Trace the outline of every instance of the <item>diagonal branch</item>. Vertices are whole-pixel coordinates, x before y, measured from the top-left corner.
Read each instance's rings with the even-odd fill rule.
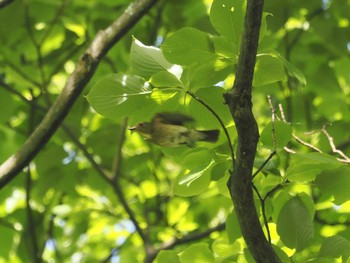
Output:
[[[211,234],[215,232],[219,232],[224,230],[226,225],[224,224],[226,223],[222,223],[214,227],[210,228],[209,228],[202,232],[196,232],[190,233],[186,235],[181,238],[175,238],[169,241],[162,243],[159,248],[155,249],[153,253],[149,255],[149,262],[153,262],[153,260],[157,257],[158,253],[162,251],[163,250],[167,250],[174,249],[176,246],[193,242],[207,237]]]
[[[13,2],[13,0],[0,0],[0,9],[3,8],[9,4]]]
[[[0,167],[0,189],[6,185],[10,181],[28,164],[50,139],[60,125],[83,90],[92,77],[99,63],[112,46],[115,45],[136,22],[158,1],[156,0],[138,0],[127,8],[121,16],[117,19],[107,28],[99,32],[91,44],[79,60],[74,71],[68,80],[62,92],[58,97],[42,121],[18,151],[7,159]]]
[[[233,89],[229,93],[225,94],[225,100],[229,107],[237,129],[238,141],[236,160],[234,163],[234,170],[231,174],[228,185],[242,233],[248,247],[256,262],[261,262],[272,263],[280,261],[271,246],[266,239],[262,230],[255,206],[252,187],[252,172],[257,145],[259,138],[258,126],[252,112],[252,83],[256,58],[264,1],[262,0],[248,0],[241,47]]]

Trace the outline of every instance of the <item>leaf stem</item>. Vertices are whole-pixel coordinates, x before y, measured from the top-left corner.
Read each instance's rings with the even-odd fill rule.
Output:
[[[201,104],[208,110],[209,110],[218,121],[223,129],[228,142],[230,153],[231,156],[233,161],[235,160],[234,152],[231,139],[229,135],[228,131],[220,117],[215,111],[212,107],[191,91],[187,90],[186,93],[188,94],[197,101]]]

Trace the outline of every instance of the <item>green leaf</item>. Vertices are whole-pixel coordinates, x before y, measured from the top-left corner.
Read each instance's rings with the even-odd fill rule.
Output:
[[[152,76],[149,82],[153,85],[152,86],[159,88],[180,88],[184,89],[183,84],[180,79],[179,79],[174,75],[171,73],[167,71],[160,71]]]
[[[180,78],[182,72],[182,68],[178,65],[174,65],[167,61],[160,49],[152,46],[147,46],[143,44],[135,38],[133,38],[130,57],[131,62],[131,66],[135,74],[147,79],[156,73],[166,70],[174,74]]]
[[[321,173],[323,170],[336,168],[344,165],[333,157],[329,155],[322,153],[309,153],[307,154],[295,154],[291,155],[290,165],[287,169],[286,173],[286,177],[289,181],[294,182],[304,182],[313,181],[319,173]]]
[[[228,172],[229,168],[231,164],[231,163],[226,160],[224,161],[217,161],[217,159],[211,170],[211,178],[213,181],[217,181],[224,177]]]
[[[319,188],[322,193],[327,195],[334,196],[335,200],[333,201],[337,204],[342,204],[350,199],[350,168],[346,166],[337,168],[326,170],[319,174],[314,182],[314,185]]]
[[[276,53],[278,57],[284,64],[284,66],[290,76],[293,77],[298,80],[299,83],[303,86],[307,85],[306,84],[306,79],[303,73],[291,63],[284,58],[284,57],[277,53]]]
[[[238,49],[240,45],[240,42],[242,34],[246,2],[243,0],[215,0],[212,4],[209,17],[211,22],[213,26],[220,35],[229,38],[234,43],[237,49],[234,53],[238,53]]]
[[[197,195],[203,192],[208,189],[210,183],[211,177],[210,171],[212,166],[214,162],[211,155],[208,150],[202,150],[196,152],[190,153],[186,155],[182,162],[182,166],[187,169],[185,175],[178,177],[174,187],[174,191],[176,195],[183,196],[192,196]]]
[[[231,244],[237,240],[238,238],[242,236],[242,235],[236,213],[233,210],[232,212],[228,214],[226,221],[226,231],[228,238],[228,239]]]
[[[179,257],[181,263],[214,263],[215,261],[213,253],[209,250],[208,245],[209,244],[203,243],[199,243],[190,246],[180,253]]]
[[[261,134],[260,140],[264,145],[265,146],[271,149],[275,149],[282,150],[284,146],[286,146],[292,137],[292,127],[288,124],[282,121],[275,121],[274,123],[270,122],[263,130]]]
[[[259,39],[259,44],[264,38],[265,34],[267,30],[267,24],[266,20],[267,16],[271,15],[272,17],[272,14],[265,12],[263,12],[263,14],[260,28]]]
[[[129,246],[125,247],[127,248],[121,249],[119,256],[120,256],[120,262],[137,263],[139,262],[137,255],[138,255],[134,248],[131,246]]]
[[[237,258],[240,253],[242,249],[242,247],[241,243],[237,240],[235,240],[236,242],[229,244],[226,239],[217,239],[213,242],[212,247],[213,252],[215,255],[215,262],[226,263],[237,262]]]
[[[225,58],[229,58],[232,62],[232,64],[235,64],[237,62],[238,54],[238,50],[236,44],[231,41],[228,37],[222,36],[211,36],[211,41],[212,39],[215,49],[215,53]]]
[[[126,75],[117,73],[117,74],[109,75],[99,80],[92,88],[87,97],[87,99],[92,107],[100,114],[106,117],[117,120],[128,117],[134,114],[141,114],[145,118],[151,113],[155,111],[159,105],[171,98],[175,93],[175,91],[168,91],[152,90],[144,79],[138,76],[132,75]]]
[[[193,91],[203,87],[209,87],[218,83],[226,79],[228,75],[232,73],[233,63],[226,59],[217,59],[213,60],[207,61],[199,65],[197,64],[190,66],[186,72],[188,73],[189,77],[189,89]]]
[[[212,42],[208,34],[198,30],[194,28],[182,28],[174,33],[168,37],[162,45],[161,48],[165,56],[170,62],[182,65],[200,64],[208,60],[212,60],[218,58],[214,51],[214,47]]]
[[[269,84],[280,81],[286,80],[286,76],[284,68],[283,61],[279,58],[275,56],[273,56],[269,54],[261,54],[257,56],[257,58],[255,68],[253,83],[253,86],[257,87]]]
[[[209,150],[205,149],[198,149],[200,150],[193,151],[189,151],[185,156],[181,162],[182,167],[186,168],[191,170],[199,168],[206,168],[211,161],[213,156],[211,152]]]
[[[326,239],[323,243],[319,252],[319,256],[322,257],[332,257],[337,258],[342,256],[346,258],[350,257],[350,242],[346,239],[340,236],[334,236]]]
[[[178,256],[176,252],[172,250],[164,250],[159,253],[158,254],[154,262],[157,263],[180,263],[180,261]]]
[[[309,242],[314,236],[314,230],[313,226],[312,217],[307,208],[300,198],[297,196],[288,201],[281,210],[277,222],[277,231],[280,236],[283,243],[290,248],[295,248],[298,252],[306,248]]]
[[[16,110],[16,102],[10,94],[8,93],[1,92],[0,99],[0,105],[2,105],[2,112],[0,115],[0,122],[3,123],[9,120],[12,116]]]
[[[232,116],[230,112],[228,107],[224,103],[223,95],[226,91],[222,88],[217,86],[211,86],[213,87],[202,88],[195,92],[195,95],[198,97],[212,108],[213,108],[225,125],[233,124]],[[206,109],[198,100],[191,98],[189,105],[189,111],[196,121],[196,124],[206,129],[221,129],[220,124],[213,114]]]
[[[0,241],[2,245],[0,251],[0,258],[4,260],[4,259],[8,258],[12,249],[11,249],[13,245],[14,239],[16,236],[16,231],[13,229],[0,225],[0,229],[1,233],[0,237]],[[6,217],[4,217],[3,220],[6,220]]]

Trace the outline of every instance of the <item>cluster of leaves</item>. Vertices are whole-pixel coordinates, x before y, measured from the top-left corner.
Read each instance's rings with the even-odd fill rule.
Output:
[[[145,257],[160,262],[253,262],[243,240],[226,185],[232,161],[227,140],[222,131],[217,144],[200,143],[194,148],[181,147],[165,149],[152,145],[136,134],[127,134],[125,118],[131,124],[151,119],[156,112],[173,111],[189,114],[196,120],[196,128],[205,129],[222,128],[208,107],[218,115],[236,145],[234,124],[222,97],[232,86],[241,40],[246,1],[240,0],[185,1],[162,3],[131,32],[135,37],[128,36],[114,48],[96,72],[91,90],[77,102],[61,129],[23,174],[0,191],[0,227],[2,248],[0,256],[4,262],[19,261],[28,262],[38,257],[45,260],[99,261],[114,258],[124,262],[141,262]],[[264,228],[282,261],[346,262],[350,255],[349,217],[350,181],[347,155],[350,135],[346,129],[350,121],[347,115],[349,87],[349,30],[347,16],[350,8],[347,1],[297,4],[282,1],[266,4],[259,42],[259,48],[253,84],[253,109],[262,133],[255,162],[257,170],[271,154],[272,158],[253,179],[256,192],[256,205]],[[1,101],[4,111],[0,118],[1,162],[17,149],[45,113],[44,109],[59,91],[74,66],[74,61],[88,39],[115,17],[115,9],[119,12],[124,9],[127,1],[119,1],[118,7],[107,0],[89,2],[91,6],[86,6],[86,1],[77,1],[69,6],[66,0],[59,5],[34,1],[27,3],[15,2],[0,12],[0,22],[1,60]],[[88,107],[86,98],[96,113]],[[315,131],[306,136],[304,131]]]

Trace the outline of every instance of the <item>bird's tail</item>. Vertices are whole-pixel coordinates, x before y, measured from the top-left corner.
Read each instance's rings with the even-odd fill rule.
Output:
[[[218,140],[219,132],[220,131],[216,129],[214,130],[204,130],[202,131],[196,130],[201,133],[202,137],[201,139],[200,137],[200,141],[215,142]]]

